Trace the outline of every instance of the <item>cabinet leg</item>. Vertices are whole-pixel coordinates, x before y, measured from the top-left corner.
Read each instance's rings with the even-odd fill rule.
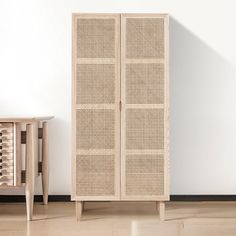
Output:
[[[165,219],[165,202],[157,202],[157,209],[159,213],[159,217],[161,221],[164,221]]]
[[[49,178],[49,169],[48,152],[48,124],[47,122],[43,122],[43,129],[42,146],[42,183],[43,197],[43,201],[44,205],[47,205],[48,203],[48,196]]]
[[[78,222],[81,218],[83,205],[83,202],[79,201],[76,201],[76,217]]]
[[[32,220],[33,211],[34,195],[35,178],[36,172],[37,150],[37,134],[38,136],[36,124],[28,124],[26,127],[26,178],[26,187],[25,185],[26,199],[27,219],[28,221]]]

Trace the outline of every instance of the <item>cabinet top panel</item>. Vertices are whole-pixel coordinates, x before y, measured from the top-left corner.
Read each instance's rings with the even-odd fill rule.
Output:
[[[16,116],[14,117],[0,116],[0,122],[31,122],[38,121],[49,120],[54,118],[53,116],[49,116],[35,117],[31,116],[33,117]]]

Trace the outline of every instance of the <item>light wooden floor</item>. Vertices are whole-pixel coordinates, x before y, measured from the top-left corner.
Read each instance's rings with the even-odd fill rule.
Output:
[[[26,222],[25,208],[24,204],[0,204],[0,236],[27,236],[31,235],[36,236],[103,236],[197,236],[236,236],[236,202],[171,202],[167,204],[166,216],[167,220],[164,222],[159,222],[155,208],[155,203],[124,203],[118,202],[116,203],[104,202],[102,203],[86,203],[81,222],[76,222],[74,203],[49,203],[48,207],[36,203],[34,214],[34,221],[30,222]]]

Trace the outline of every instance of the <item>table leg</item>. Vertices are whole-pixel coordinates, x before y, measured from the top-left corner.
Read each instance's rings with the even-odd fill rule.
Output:
[[[38,132],[37,123],[26,124],[26,184],[25,188],[26,194],[26,200],[27,216],[27,220],[32,220],[33,210],[34,197],[35,177],[37,173],[36,172],[37,160]]]
[[[42,150],[42,180],[43,198],[43,202],[46,206],[48,202],[48,196],[49,178],[49,174],[48,157],[48,124],[47,122],[43,122],[43,133]]]

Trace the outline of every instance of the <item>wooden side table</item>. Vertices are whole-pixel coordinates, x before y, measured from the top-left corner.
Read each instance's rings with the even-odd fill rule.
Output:
[[[48,151],[48,121],[52,119],[52,115],[47,117],[0,117],[0,188],[6,188],[10,189],[25,186],[26,202],[27,216],[27,220],[32,220],[34,197],[35,180],[40,174],[42,178],[43,200],[44,204],[48,203]]]

